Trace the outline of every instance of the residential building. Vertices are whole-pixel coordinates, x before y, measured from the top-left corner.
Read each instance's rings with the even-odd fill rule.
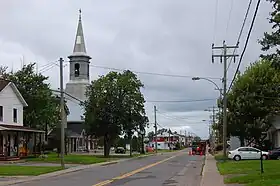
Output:
[[[280,116],[275,116],[272,121],[272,125],[269,129],[267,133],[267,136],[266,140],[269,140],[271,143],[271,147],[269,148],[276,148],[280,147]]]
[[[151,147],[155,148],[155,144],[157,141],[157,145],[158,149],[173,149],[178,142],[182,141],[181,136],[180,136],[177,134],[170,133],[170,135],[168,132],[164,132],[157,135],[157,139],[156,137],[152,138],[154,139],[148,144],[150,148]]]
[[[9,81],[0,78],[0,159],[7,159],[10,157],[18,157],[25,156],[29,154],[40,152],[38,148],[42,142],[43,138],[44,131],[29,128],[24,126],[23,119],[23,109],[28,106],[28,105],[17,88],[15,84]]]

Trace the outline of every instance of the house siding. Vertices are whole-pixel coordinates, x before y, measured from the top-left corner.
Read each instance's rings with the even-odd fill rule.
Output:
[[[10,85],[7,85],[0,93],[0,105],[3,106],[3,121],[0,121],[0,124],[5,124],[12,125],[23,126],[23,106],[21,102],[18,98],[17,96]],[[14,123],[13,116],[13,109],[17,109],[17,121],[18,122]]]

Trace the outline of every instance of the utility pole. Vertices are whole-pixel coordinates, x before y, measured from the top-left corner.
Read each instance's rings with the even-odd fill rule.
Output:
[[[169,143],[169,150],[171,150],[171,142],[170,144],[171,138],[170,140],[171,136],[170,138],[171,132],[170,127],[169,129],[169,133],[168,131],[169,135],[168,141]]]
[[[212,54],[212,63],[214,63],[214,58],[216,57],[220,58],[221,64],[223,61],[224,65],[223,82],[223,155],[226,159],[227,139],[227,66],[227,59],[233,57],[235,63],[235,60],[238,55],[234,53],[230,54],[227,54],[229,48],[230,49],[237,49],[238,47],[238,45],[232,46],[227,46],[224,40],[223,45],[224,46],[215,47],[213,43],[212,46],[212,50],[218,49],[222,49],[223,50],[223,54],[217,55]]]
[[[66,116],[65,118],[64,101],[64,96],[63,79],[63,58],[61,58],[59,59],[60,65],[60,102],[61,120],[61,145],[60,149],[61,165],[62,169],[65,169],[64,157],[65,151],[65,146],[64,141],[65,143],[64,129],[66,122],[65,123]]]
[[[155,122],[154,126],[155,130],[155,146],[156,154],[158,152],[157,137],[157,121],[156,114],[157,110],[155,105],[154,108],[154,118]]]
[[[185,147],[187,147],[187,131],[185,129],[185,141],[184,144],[185,142]]]

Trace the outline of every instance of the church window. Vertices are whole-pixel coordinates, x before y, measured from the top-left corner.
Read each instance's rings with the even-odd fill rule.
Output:
[[[74,69],[75,77],[78,77],[80,74],[80,65],[81,64],[77,63],[74,65]]]

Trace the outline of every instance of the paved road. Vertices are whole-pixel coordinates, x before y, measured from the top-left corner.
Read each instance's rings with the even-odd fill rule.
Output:
[[[149,185],[158,186],[164,185],[168,186],[172,185],[191,186],[199,186],[200,180],[200,174],[202,163],[202,157],[198,156],[190,156],[185,152],[178,152],[174,153],[170,153],[124,161],[116,164],[104,166],[98,166],[76,172],[63,175],[56,177],[19,184],[17,186],[67,186],[104,186],[102,185],[111,186],[140,186],[144,185],[149,186]]]

